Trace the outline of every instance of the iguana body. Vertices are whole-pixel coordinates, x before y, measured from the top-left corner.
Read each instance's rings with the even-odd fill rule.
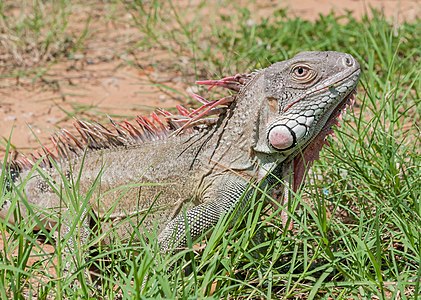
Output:
[[[335,52],[303,52],[293,58],[252,73],[200,83],[226,87],[238,92],[232,96],[213,103],[206,103],[203,109],[188,112],[181,108],[179,117],[163,112],[168,118],[167,124],[158,120],[155,114],[153,122],[141,117],[137,126],[127,123],[115,124],[113,133],[96,124],[78,123],[77,128],[81,134],[78,138],[63,130],[54,140],[58,151],[56,156],[47,151],[46,158],[39,160],[40,166],[51,178],[47,179],[30,169],[34,162],[22,161],[12,162],[9,168],[15,185],[26,181],[25,194],[28,201],[38,207],[56,209],[66,205],[57,194],[62,190],[62,179],[51,161],[56,161],[63,175],[75,182],[80,174],[79,187],[82,194],[87,192],[98,178],[97,187],[90,201],[90,207],[97,215],[118,218],[134,214],[134,223],[144,217],[138,212],[149,213],[142,225],[149,229],[156,223],[159,231],[159,242],[162,250],[186,245],[186,222],[190,229],[190,235],[194,238],[213,226],[224,215],[233,211],[241,199],[247,201],[247,195],[242,197],[251,182],[272,186],[272,175],[290,182],[289,178],[294,178],[293,185],[295,189],[300,185],[303,177],[304,161],[311,161],[315,158],[341,109],[352,99],[360,73],[359,65],[351,55]],[[130,226],[122,226],[119,234],[129,236],[133,230]],[[5,217],[10,203],[5,201],[0,216]],[[218,118],[211,119],[204,116],[216,113]],[[227,105],[222,113],[216,104]],[[51,184],[58,190],[53,191]],[[14,221],[9,214],[9,221]]]

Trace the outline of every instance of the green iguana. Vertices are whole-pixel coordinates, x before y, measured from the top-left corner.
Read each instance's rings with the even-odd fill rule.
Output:
[[[148,229],[156,225],[159,232],[158,240],[162,251],[186,246],[186,227],[193,239],[214,226],[222,216],[230,213],[249,199],[251,192],[244,194],[251,182],[267,188],[278,182],[273,178],[279,178],[290,184],[293,190],[297,190],[303,180],[306,167],[315,159],[345,106],[353,104],[356,87],[360,74],[360,65],[350,54],[328,51],[324,52],[303,52],[291,59],[276,63],[264,69],[217,80],[198,81],[198,84],[228,88],[233,91],[232,95],[216,101],[208,101],[198,95],[193,96],[204,104],[195,110],[179,106],[177,115],[160,109],[148,118],[139,116],[135,123],[111,121],[110,130],[100,124],[76,121],[77,136],[64,129],[51,138],[57,151],[44,150],[44,154],[12,161],[3,167],[8,173],[5,185],[7,189],[24,183],[24,196],[35,209],[58,211],[67,205],[65,197],[59,196],[66,178],[71,182],[78,178],[80,193],[86,193],[98,179],[98,188],[91,198],[89,208],[99,217],[106,215],[108,219],[119,219],[133,215]],[[12,202],[6,200],[2,203],[0,217],[14,223],[13,215],[7,213]],[[54,226],[58,219],[39,213],[48,228]],[[119,228],[121,237],[128,236],[133,232],[133,227],[126,224]],[[21,213],[24,218],[28,209],[21,205]],[[145,218],[137,216],[141,212],[149,212]],[[153,186],[141,183],[158,183]]]

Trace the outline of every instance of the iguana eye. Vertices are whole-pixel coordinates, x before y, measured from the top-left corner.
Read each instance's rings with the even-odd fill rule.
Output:
[[[298,65],[297,65],[292,68],[292,76],[294,80],[301,83],[305,83],[309,82],[314,79],[316,74],[312,69],[305,65],[300,65],[302,64]]]
[[[308,71],[308,69],[301,66],[299,66],[294,69],[294,74],[298,77],[305,77],[307,75]]]

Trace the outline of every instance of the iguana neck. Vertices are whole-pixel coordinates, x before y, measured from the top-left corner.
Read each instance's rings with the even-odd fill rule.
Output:
[[[257,73],[255,77],[241,90],[236,99],[226,113],[226,115],[217,126],[209,144],[213,150],[210,156],[212,160],[221,163],[226,167],[233,170],[246,170],[254,167],[256,160],[253,149],[255,146],[259,137],[259,126],[262,126],[260,118],[264,96],[263,73]],[[253,88],[249,88],[252,84]]]

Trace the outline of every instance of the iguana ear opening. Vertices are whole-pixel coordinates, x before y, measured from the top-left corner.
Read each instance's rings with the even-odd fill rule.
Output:
[[[271,113],[279,113],[279,102],[277,98],[270,96],[269,95],[266,99],[268,103],[268,107]]]

